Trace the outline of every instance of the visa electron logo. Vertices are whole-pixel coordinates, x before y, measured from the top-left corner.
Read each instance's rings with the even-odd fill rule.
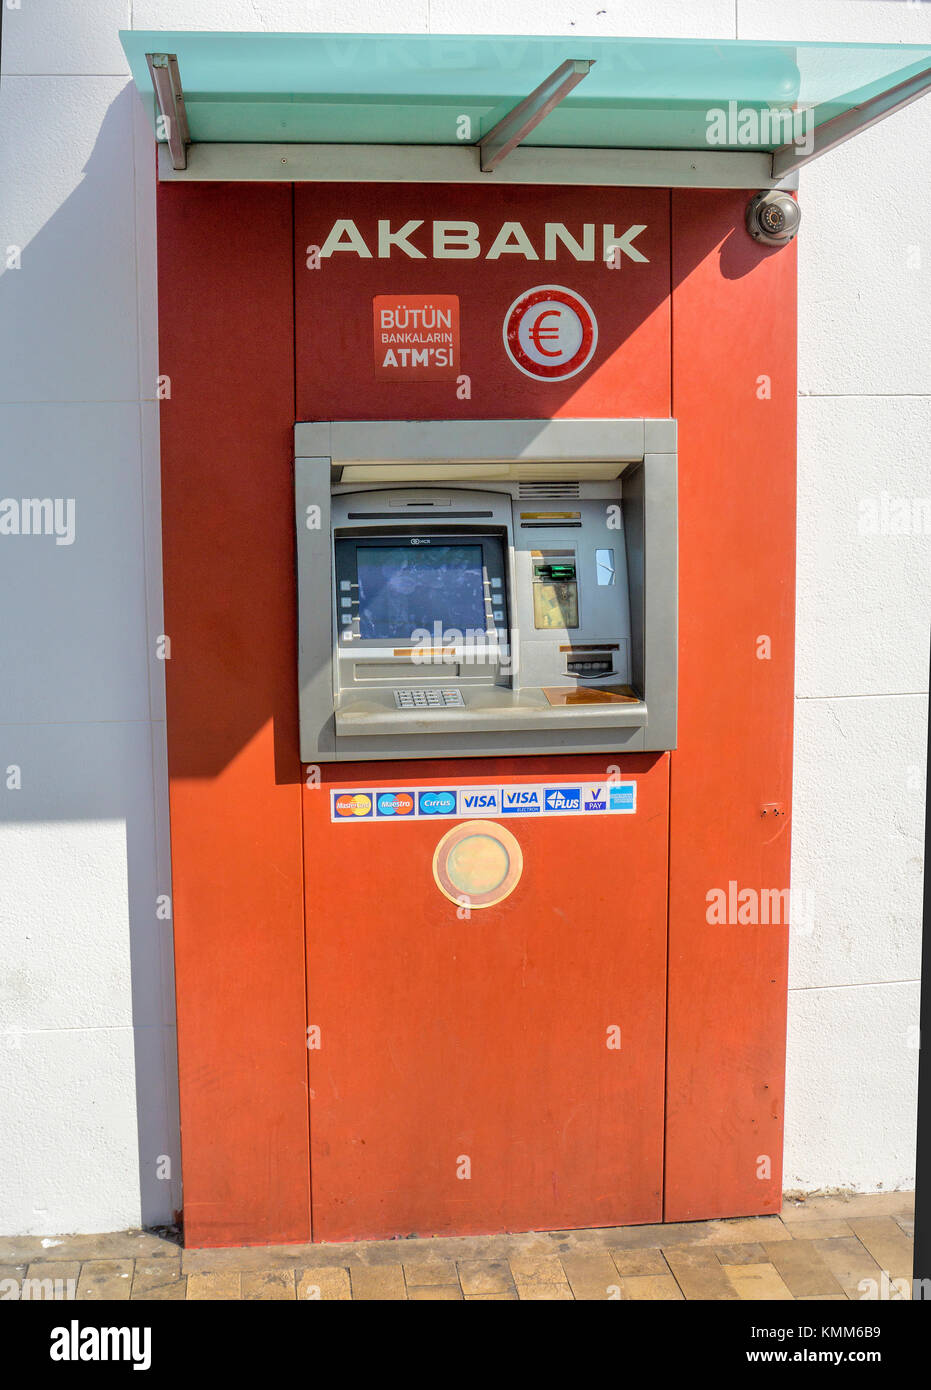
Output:
[[[547,811],[558,811],[562,812],[579,811],[581,807],[581,793],[578,787],[547,789],[545,796],[545,807]]]
[[[450,791],[429,791],[419,793],[419,812],[424,815],[450,815],[455,813],[456,807],[456,794]]]
[[[376,811],[379,816],[410,815],[414,809],[414,797],[408,792],[387,792],[379,795],[376,804]]]
[[[334,802],[334,808],[337,816],[345,818],[350,817],[359,817],[371,815],[372,809],[372,798],[363,793],[336,795]]]
[[[515,789],[513,790],[504,790],[502,810],[504,814],[513,813],[528,814],[539,813],[542,808],[540,791],[528,789]]]
[[[460,814],[467,815],[500,814],[500,794],[497,788],[472,788],[467,790],[460,790]]]

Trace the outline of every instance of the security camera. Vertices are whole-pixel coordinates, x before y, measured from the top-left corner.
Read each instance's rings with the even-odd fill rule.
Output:
[[[785,246],[798,234],[800,222],[800,209],[795,199],[788,193],[776,190],[767,190],[756,194],[748,204],[746,212],[746,227],[751,237],[757,241],[770,246]]]

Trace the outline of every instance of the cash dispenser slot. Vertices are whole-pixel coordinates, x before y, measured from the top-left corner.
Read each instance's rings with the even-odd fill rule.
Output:
[[[610,657],[597,657],[590,654],[567,658],[566,667],[567,674],[588,679],[598,678],[614,674],[614,660]]]

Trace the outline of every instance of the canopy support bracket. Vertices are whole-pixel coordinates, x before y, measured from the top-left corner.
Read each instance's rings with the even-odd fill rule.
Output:
[[[187,165],[186,147],[191,141],[186,115],[177,56],[169,53],[147,53],[146,58],[155,94],[158,109],[157,132],[168,143],[173,169],[185,169]]]
[[[931,68],[927,68],[913,76],[815,127],[812,133],[811,148],[806,151],[800,143],[790,142],[775,150],[772,157],[772,176],[775,181],[796,171],[814,159],[845,142],[926,94],[931,88]]]
[[[492,172],[531,131],[578,85],[591,69],[594,60],[568,60],[562,64],[531,93],[498,122],[478,143],[482,173]]]

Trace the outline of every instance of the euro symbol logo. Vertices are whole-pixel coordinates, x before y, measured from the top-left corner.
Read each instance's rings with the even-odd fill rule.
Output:
[[[561,357],[561,351],[557,348],[554,352],[543,346],[542,339],[559,342],[559,326],[546,328],[542,327],[544,320],[550,317],[560,318],[560,309],[545,309],[535,320],[529,334],[534,345],[541,355],[551,357]]]
[[[598,337],[597,323],[590,306],[574,291],[563,286],[541,285],[526,291],[512,302],[505,315],[502,328],[504,348],[513,365],[521,372],[540,381],[562,381],[574,376],[588,365],[595,351]]]

